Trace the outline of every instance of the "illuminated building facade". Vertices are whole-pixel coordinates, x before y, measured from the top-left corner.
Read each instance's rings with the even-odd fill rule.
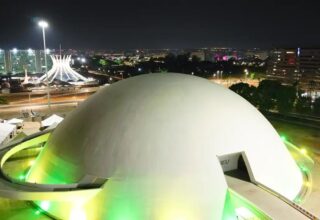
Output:
[[[280,80],[286,83],[292,83],[299,80],[301,77],[300,73],[299,75],[298,62],[298,57],[297,53],[295,49],[276,49],[278,50],[273,50],[270,55],[270,60],[268,68],[268,72],[267,74],[269,79],[275,79]]]
[[[5,51],[0,49],[0,74],[6,73],[6,64],[5,55]]]
[[[316,90],[320,91],[320,49],[316,49],[300,48],[298,49],[299,59],[299,64],[298,62],[299,69],[302,79],[302,86],[308,90]]]
[[[270,59],[268,68],[267,75],[269,79],[274,79],[282,81],[284,83],[292,84],[293,83],[298,83],[299,87],[305,90],[311,89],[320,90],[320,49],[302,48],[295,48],[291,49],[277,49],[272,51],[270,55]]]
[[[44,52],[41,50],[34,50],[30,49],[24,50],[19,50],[15,48],[11,50],[0,50],[0,73],[4,74],[7,73],[12,73],[13,75],[19,73],[24,73],[26,69],[28,73],[39,73],[44,72],[45,67],[44,60]],[[51,68],[52,64],[52,62],[50,58],[50,51],[49,49],[46,53],[48,62],[48,68]]]

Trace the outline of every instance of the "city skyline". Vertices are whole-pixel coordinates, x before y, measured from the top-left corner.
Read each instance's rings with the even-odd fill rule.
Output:
[[[266,1],[262,2],[238,1],[223,2],[202,0],[195,3],[188,0],[152,2],[143,0],[138,1],[106,2],[94,0],[90,2],[72,1],[50,1],[44,2],[36,0],[28,2],[12,1],[4,1],[0,4],[0,23],[3,33],[0,37],[0,48],[8,49],[15,48],[30,48],[41,49],[39,30],[37,23],[41,18],[45,18],[49,22],[48,35],[48,48],[58,48],[61,42],[63,48],[102,49],[167,48],[233,47],[240,48],[258,47],[262,48],[283,47],[319,47],[320,31],[315,28],[320,17],[318,13],[319,3],[310,0],[306,1]]]

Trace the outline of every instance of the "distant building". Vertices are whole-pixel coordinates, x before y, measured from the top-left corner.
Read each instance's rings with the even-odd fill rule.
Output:
[[[276,49],[271,52],[268,66],[267,75],[268,79],[276,79],[288,84],[297,83],[302,89],[307,90],[320,90],[320,49],[296,48],[290,49]]]
[[[11,124],[5,123],[0,123],[0,146],[7,143],[11,140],[12,140],[12,139],[16,133],[16,126]]]
[[[41,127],[43,128],[47,128],[52,126],[56,126],[63,121],[64,118],[61,117],[55,114],[52,115],[44,120],[42,121],[41,122]]]
[[[4,73],[6,69],[5,57],[5,53],[4,50],[0,50],[0,73]]]
[[[206,51],[206,61],[216,62],[223,61],[227,61],[231,59],[238,60],[239,58],[239,51],[236,50],[232,48],[211,48],[207,50]]]
[[[23,127],[23,122],[25,122],[21,119],[15,118],[13,118],[5,122],[8,124],[14,125],[17,127],[15,128],[19,128]]]
[[[197,57],[200,61],[204,61],[205,59],[205,51],[203,50],[197,50],[199,51],[194,51],[190,53],[190,58],[195,57]]]
[[[285,83],[293,83],[299,80],[300,79],[300,75],[298,69],[298,57],[295,49],[279,49],[271,51],[270,56],[270,62],[269,60],[267,75],[269,79],[274,79],[279,80]]]
[[[320,48],[318,49],[314,49],[298,48],[297,52],[298,56],[298,69],[301,76],[301,83],[305,85],[302,85],[310,90],[320,90]]]
[[[15,48],[11,50],[0,50],[0,74],[12,73],[13,74],[21,73],[25,72],[25,68],[29,73],[38,73],[43,72],[45,67],[44,58],[44,54],[43,50],[34,50],[30,49],[26,50],[19,50]],[[48,68],[50,69],[52,65],[52,62],[49,56],[50,56],[50,50],[49,50],[45,53],[47,54]]]
[[[244,56],[247,58],[256,58],[262,60],[266,60],[268,58],[269,54],[267,50],[263,50],[258,48],[253,48],[255,49],[249,49],[244,52]]]

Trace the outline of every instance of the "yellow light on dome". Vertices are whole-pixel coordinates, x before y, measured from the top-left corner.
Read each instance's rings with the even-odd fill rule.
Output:
[[[301,148],[300,151],[302,154],[306,155],[307,154],[307,150],[305,148]]]
[[[69,220],[87,220],[86,214],[85,210],[81,207],[79,206],[75,206],[77,207],[74,207],[71,211],[70,215]]]
[[[33,166],[35,164],[35,160],[31,160],[30,162],[29,160],[29,166]]]
[[[311,183],[310,182],[306,182],[303,184],[307,187],[310,187],[311,185]]]

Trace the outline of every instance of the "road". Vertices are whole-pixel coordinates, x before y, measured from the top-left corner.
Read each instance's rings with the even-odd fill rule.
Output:
[[[22,117],[22,112],[24,111],[28,111],[32,110],[32,111],[40,114],[41,115],[47,115],[51,113],[62,114],[60,115],[65,115],[74,110],[83,99],[78,99],[80,100],[72,101],[67,101],[51,103],[51,111],[49,110],[47,105],[46,103],[42,104],[30,104],[10,105],[4,106],[0,108],[0,118],[3,119],[8,119],[16,117]]]
[[[27,93],[6,94],[8,99],[10,96],[10,104],[6,105],[0,105],[0,119],[6,119],[14,117],[22,117],[22,111],[30,111],[32,108],[32,111],[40,113],[43,115],[49,114],[50,112],[47,106],[48,101],[46,96],[45,91],[38,91],[32,94],[34,95],[29,97]],[[51,111],[56,113],[65,114],[77,107],[78,103],[83,101],[98,90],[101,87],[91,87],[89,88],[82,88],[74,90],[60,91],[52,93],[50,98],[51,104]]]
[[[16,93],[4,94],[0,94],[3,97],[9,102],[9,105],[14,104],[26,104],[39,103],[43,103],[47,102],[47,92],[43,90],[39,90],[39,91],[28,92]],[[52,90],[50,93],[50,97],[54,103],[54,101],[66,101],[66,99],[71,99],[75,97],[81,97],[86,98],[97,91],[100,87],[79,88],[75,88],[71,87],[73,88],[68,88],[56,90]]]
[[[54,95],[55,94],[59,94],[78,93],[89,93],[97,91],[100,88],[98,87],[86,87],[82,88],[74,87],[61,87],[59,88],[51,88],[50,90],[50,94]],[[33,91],[28,92],[10,93],[0,93],[0,97],[6,97],[23,96],[27,96],[32,95],[30,96],[37,95],[46,95],[48,90],[40,88],[42,89],[31,90]]]

